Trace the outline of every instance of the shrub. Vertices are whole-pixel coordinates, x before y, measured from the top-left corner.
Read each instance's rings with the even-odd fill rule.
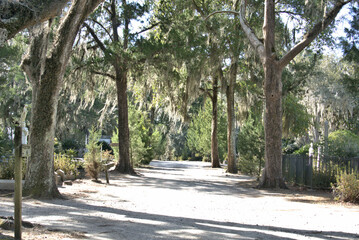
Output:
[[[98,181],[98,175],[101,170],[101,165],[100,161],[101,157],[101,145],[97,144],[100,138],[100,131],[97,131],[93,128],[90,130],[89,141],[86,147],[88,151],[85,155],[85,170],[88,176],[92,178],[96,181]]]
[[[307,155],[309,154],[310,144],[307,144],[303,146],[297,150],[294,151],[294,154],[298,154],[302,155],[303,154]],[[318,150],[319,143],[318,145],[318,143],[314,143],[313,146],[314,152],[317,152]]]
[[[282,153],[285,154],[292,154],[296,151],[300,149],[299,148],[297,144],[296,144],[294,140],[290,139],[283,139],[282,142]]]
[[[312,183],[313,187],[322,189],[326,189],[330,188],[332,184],[336,182],[336,178],[332,171],[323,171],[325,172],[313,170],[312,181]]]
[[[255,175],[259,176],[262,168],[264,164],[264,130],[263,126],[261,122],[257,122],[253,119],[249,118],[243,125],[239,134],[238,137],[237,147],[239,152],[240,157],[238,162],[238,166],[241,173],[246,174]]]
[[[134,166],[138,166],[142,164],[149,164],[155,156],[158,156],[161,151],[162,145],[162,136],[158,130],[151,129],[149,121],[143,113],[134,107],[135,106],[129,105],[129,121],[130,143],[130,155],[131,161]],[[112,142],[118,142],[118,128],[113,132]],[[117,160],[118,158],[118,146],[113,148]]]
[[[4,162],[0,164],[0,179],[14,179],[14,174],[15,164],[14,157],[10,157],[12,158],[9,158],[8,162]],[[23,158],[22,167],[22,179],[26,178],[25,177],[26,169],[26,160],[27,159]]]
[[[359,203],[359,175],[354,173],[350,174],[348,174],[343,172],[337,176],[337,183],[335,186],[333,183],[332,187],[335,200],[340,201],[346,202]]]
[[[353,133],[348,130],[339,130],[329,134],[328,141],[329,139],[329,156],[350,157],[354,157],[359,156],[359,136]]]
[[[82,163],[78,163],[80,162],[74,160],[71,156],[59,153],[59,154],[54,153],[54,167],[55,171],[59,169],[61,169],[66,174],[73,174],[76,176],[78,175],[78,171],[77,169],[80,165]]]
[[[0,131],[0,160],[3,157],[7,157],[11,155],[12,154],[13,144],[12,140],[1,130]]]
[[[61,147],[63,151],[65,151],[70,149],[74,150],[75,149],[79,149],[80,147],[80,145],[76,140],[72,139],[65,139],[65,140],[61,142]]]
[[[109,143],[105,141],[100,141],[96,144],[100,146],[102,145],[102,151],[107,151],[111,154],[114,155],[113,150]]]

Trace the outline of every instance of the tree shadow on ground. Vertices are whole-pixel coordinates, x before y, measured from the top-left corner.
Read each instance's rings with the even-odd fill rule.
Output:
[[[73,202],[61,200],[54,201],[56,202],[51,201],[52,204],[59,205],[63,211],[69,211],[63,215],[70,216],[69,221],[72,221],[72,225],[77,231],[86,232],[91,235],[94,230],[93,225],[85,225],[81,222],[75,220],[76,216],[80,214],[87,218],[85,222],[95,224],[99,232],[95,233],[109,239],[126,239],[130,239],[132,233],[135,239],[207,239],[211,240],[218,239],[278,239],[282,240],[293,239],[297,239],[300,237],[323,239],[358,239],[359,235],[350,233],[334,231],[322,231],[308,230],[271,226],[255,225],[193,218],[169,216],[165,215],[139,212],[119,209],[103,206],[97,206],[77,201]],[[101,212],[101,216],[92,216],[90,212]],[[113,216],[113,214],[120,216],[121,220]],[[61,228],[60,222],[57,226]],[[73,216],[74,220],[70,220]],[[111,214],[106,217],[106,214]]]
[[[217,195],[229,195],[241,198],[249,197],[256,198],[270,196],[285,197],[288,201],[293,201],[313,203],[333,203],[332,195],[328,191],[312,190],[301,190],[298,188],[289,186],[289,189],[257,189],[258,183],[256,178],[244,175],[237,175],[224,173],[214,178],[204,179],[197,179],[193,177],[185,176],[181,173],[170,172],[170,178],[168,178],[166,173],[154,167],[150,172],[156,172],[157,175],[149,174],[145,171],[143,171],[141,176],[131,177],[124,177],[121,175],[115,173],[111,175],[111,185],[116,186],[121,186],[118,182],[125,184],[130,184],[134,186],[144,186],[154,188],[159,188],[175,190],[194,190],[200,192],[205,192]],[[173,178],[174,175],[177,178]]]
[[[15,238],[7,236],[2,234],[1,232],[0,234],[0,240],[12,240]]]

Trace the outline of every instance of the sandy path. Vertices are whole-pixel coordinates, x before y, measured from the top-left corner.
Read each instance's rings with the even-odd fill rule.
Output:
[[[291,191],[282,191],[278,192],[259,190],[248,187],[253,179],[246,176],[225,174],[222,169],[210,169],[208,163],[194,162],[166,162],[152,161],[151,168],[138,170],[141,176],[125,176],[112,174],[110,179],[111,185],[93,183],[87,179],[59,189],[69,200],[40,201],[36,200],[24,200],[23,207],[23,218],[28,221],[41,224],[51,228],[62,229],[84,233],[90,239],[211,239],[215,240],[224,239],[359,239],[359,206],[325,203],[327,195],[309,191],[300,193]],[[0,216],[7,216],[12,215],[13,204],[10,198],[2,198],[0,205]]]

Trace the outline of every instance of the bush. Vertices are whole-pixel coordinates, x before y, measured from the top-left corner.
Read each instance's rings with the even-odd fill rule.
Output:
[[[240,156],[238,163],[240,172],[246,174],[255,175],[259,176],[261,174],[261,170],[264,164],[264,130],[263,126],[260,122],[256,122],[252,119],[248,119],[242,127],[240,132],[238,136],[238,140],[237,145]]]
[[[339,130],[329,134],[328,141],[329,139],[329,155],[331,156],[348,157],[354,157],[359,156],[359,136],[347,130]]]
[[[309,154],[310,144],[307,144],[303,146],[297,150],[294,151],[294,154],[305,155],[303,154],[307,155]],[[319,143],[318,145],[318,143],[314,143],[313,146],[314,152],[317,152],[318,150]]]
[[[162,136],[158,130],[152,129],[149,120],[145,117],[147,116],[130,104],[129,109],[129,121],[130,143],[130,155],[131,161],[134,166],[138,166],[142,164],[149,164],[155,156],[158,156],[161,151],[162,145]],[[118,142],[118,128],[113,132],[112,142]],[[119,151],[118,147],[114,147],[114,153],[117,160],[118,158]]]
[[[59,153],[59,154],[54,153],[54,167],[55,171],[61,169],[66,175],[69,174],[74,174],[76,177],[78,174],[78,168],[81,164],[80,162],[76,161],[71,157],[67,155]]]
[[[332,173],[334,172],[327,171],[321,172],[323,171],[317,171],[313,170],[312,183],[313,187],[322,189],[326,189],[330,188],[332,184],[336,182],[336,179],[334,174]]]
[[[299,148],[297,144],[296,144],[294,140],[290,139],[283,139],[282,142],[282,153],[285,154],[292,154],[296,151],[300,149]]]
[[[96,144],[100,146],[102,145],[102,151],[109,151],[110,154],[114,155],[113,149],[112,148],[108,142],[104,141],[100,141]]]
[[[354,173],[350,174],[345,173],[341,173],[341,174],[337,176],[337,183],[335,186],[333,183],[332,187],[335,200],[340,201],[346,202],[359,203],[359,175]]]
[[[98,181],[98,177],[99,173],[101,170],[101,165],[100,161],[101,157],[101,145],[97,144],[100,138],[100,131],[97,131],[93,128],[90,130],[89,141],[86,147],[88,151],[85,155],[85,170],[88,176],[92,178],[96,181]]]
[[[72,150],[78,149],[80,148],[80,144],[75,140],[71,139],[65,139],[65,140],[61,142],[61,147],[63,151],[69,150],[70,149],[74,149]]]
[[[8,157],[12,154],[13,144],[12,140],[1,130],[0,131],[0,160],[3,157]]]
[[[4,162],[0,164],[0,179],[14,179],[14,174],[15,164],[14,157],[10,157],[12,158],[9,158],[8,162]],[[26,169],[26,160],[27,159],[23,158],[22,167],[22,179],[26,178],[25,177]]]

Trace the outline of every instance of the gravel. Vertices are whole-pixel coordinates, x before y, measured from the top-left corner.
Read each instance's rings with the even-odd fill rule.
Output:
[[[87,179],[74,181],[73,185],[60,187],[60,192],[68,199],[42,200],[24,199],[23,204],[23,220],[44,226],[48,229],[73,233],[71,239],[129,239],[133,240],[166,239],[208,239],[212,240],[227,239],[359,239],[359,205],[339,204],[332,201],[330,193],[300,189],[280,190],[260,190],[253,188],[256,183],[254,177],[225,173],[224,169],[211,169],[209,163],[184,161],[180,162],[160,161],[152,161],[150,167],[138,169],[138,176],[121,175],[113,172],[110,173],[110,184],[92,182]],[[0,216],[9,216],[13,214],[13,201],[7,196],[0,196]]]

